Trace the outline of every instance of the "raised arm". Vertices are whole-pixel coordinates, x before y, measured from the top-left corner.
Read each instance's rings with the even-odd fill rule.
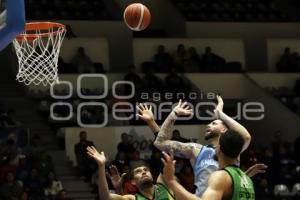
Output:
[[[158,125],[155,121],[152,110],[152,105],[148,106],[145,104],[140,103],[138,107],[137,105],[137,108],[139,112],[139,114],[137,114],[137,116],[147,123],[150,128],[151,129],[153,133],[158,133],[160,131],[160,127]]]
[[[246,128],[223,112],[223,101],[221,97],[217,95],[218,105],[215,110],[215,113],[217,117],[218,118],[224,122],[228,127],[228,128],[233,130],[240,134],[244,140],[244,145],[241,153],[247,149],[250,144],[251,140],[251,136],[247,129]],[[220,105],[222,106],[219,106]]]
[[[93,146],[91,147],[87,147],[87,154],[97,162],[98,166],[98,186],[99,196],[101,200],[135,200],[135,197],[132,195],[123,195],[112,194],[109,192],[108,185],[106,180],[105,167],[106,158],[104,154],[104,152],[99,153]]]
[[[175,156],[186,158],[193,158],[195,154],[195,152],[199,152],[201,148],[201,145],[193,143],[183,143],[171,140],[172,136],[172,131],[171,131],[178,116],[191,115],[193,114],[191,109],[189,107],[186,102],[182,104],[181,99],[178,104],[170,114],[164,122],[158,134],[154,143],[155,146],[162,151],[170,152],[171,151],[173,152]]]
[[[227,173],[223,171],[219,171],[212,173],[209,179],[208,186],[208,187],[201,198],[189,192],[180,184],[177,181],[174,174],[175,172],[175,162],[172,155],[169,155],[163,152],[164,156],[164,160],[163,158],[162,160],[164,164],[163,176],[170,190],[171,189],[174,193],[176,199],[185,200],[222,200],[225,195],[225,191],[226,191],[230,190],[231,186],[231,179]]]

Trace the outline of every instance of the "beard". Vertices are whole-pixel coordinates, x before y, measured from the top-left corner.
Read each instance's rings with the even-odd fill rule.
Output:
[[[148,179],[144,181],[143,181],[140,186],[140,187],[142,190],[147,189],[153,186],[154,182],[153,184],[153,180],[149,179]]]
[[[206,133],[204,138],[205,140],[209,140],[215,138],[215,137],[219,137],[219,133],[211,132],[210,133]]]

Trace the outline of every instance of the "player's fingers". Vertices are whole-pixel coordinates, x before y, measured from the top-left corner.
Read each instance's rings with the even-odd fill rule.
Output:
[[[182,102],[181,98],[178,103],[178,106],[181,106]]]
[[[145,108],[141,102],[140,104],[139,104],[142,110],[145,110]]]
[[[136,106],[137,110],[141,113],[142,111],[140,107],[138,106]]]
[[[168,153],[167,153],[163,151],[162,154],[163,154],[166,161],[170,161],[171,159],[171,158]]]
[[[161,160],[165,167],[167,164],[167,163],[162,157]]]

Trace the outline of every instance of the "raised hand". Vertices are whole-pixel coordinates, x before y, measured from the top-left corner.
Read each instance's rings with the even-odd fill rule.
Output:
[[[123,182],[124,178],[124,175],[125,177],[126,173],[124,173],[120,176],[118,169],[117,170],[116,166],[113,165],[109,167],[110,173],[111,174],[107,173],[106,174],[109,179],[110,179],[112,184],[115,189],[121,189],[122,187]]]
[[[164,165],[163,172],[163,177],[166,182],[169,182],[173,180],[176,180],[175,173],[175,165],[176,161],[174,159],[173,154],[170,154],[170,155],[165,152],[162,152],[162,153],[164,157],[165,158],[161,158],[162,161]]]
[[[143,120],[147,122],[154,120],[153,112],[152,111],[152,107],[151,105],[147,106],[146,104],[140,103],[138,107],[137,105],[137,109],[139,110],[139,114],[136,114],[136,116],[137,116]]]
[[[87,154],[96,161],[99,166],[104,166],[106,161],[106,158],[104,152],[99,153],[95,148],[96,147],[90,146],[88,146],[87,149]]]
[[[259,164],[254,164],[253,166],[249,167],[245,173],[250,177],[252,177],[256,175],[261,173],[265,173],[267,168],[267,165],[266,165],[262,163],[257,163]]]
[[[217,97],[217,105],[215,109],[220,112],[223,112],[224,103],[222,97],[219,95],[215,96]]]
[[[176,114],[176,115],[183,116],[188,116],[193,114],[193,112],[187,104],[187,102],[182,103],[182,102],[181,98],[179,102],[177,105],[174,109],[174,110]]]

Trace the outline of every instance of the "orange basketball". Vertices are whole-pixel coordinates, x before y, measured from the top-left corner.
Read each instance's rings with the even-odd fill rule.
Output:
[[[140,31],[143,30],[149,26],[151,19],[151,14],[148,8],[142,4],[140,3],[133,3],[126,8],[123,14],[124,21],[128,27],[132,30],[136,31]]]

